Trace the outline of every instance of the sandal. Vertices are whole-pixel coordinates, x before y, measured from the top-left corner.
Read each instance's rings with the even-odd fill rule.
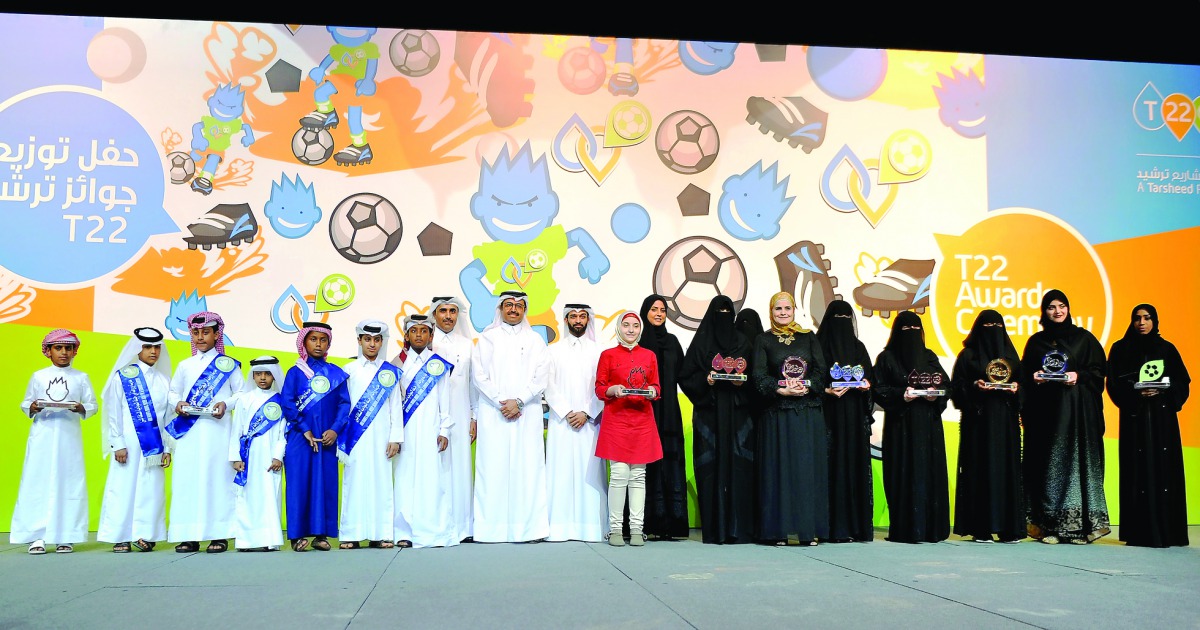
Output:
[[[195,553],[199,551],[199,543],[195,541],[189,541],[178,544],[175,548],[176,553]]]
[[[205,552],[211,554],[225,552],[228,548],[227,540],[212,540],[206,548]]]
[[[113,553],[129,553],[131,549],[131,544],[128,542],[121,542],[113,545]]]
[[[305,552],[309,551],[310,545],[310,541],[306,538],[299,538],[292,541],[291,545],[293,552]]]
[[[340,543],[338,548],[342,550],[361,549],[360,541],[344,541]]]
[[[396,546],[391,541],[381,540],[376,541],[369,541],[368,546],[373,549],[391,549]]]
[[[395,544],[396,548],[404,549],[411,548],[413,545],[412,541],[405,539],[397,540]]]
[[[139,551],[144,552],[149,552],[153,551],[157,543],[153,541],[147,541],[144,539],[139,539],[131,544],[136,547]]]
[[[332,549],[331,545],[325,537],[315,537],[312,542],[312,547],[317,550],[324,551],[328,551]]]
[[[60,554],[73,553],[73,545],[69,544],[61,544],[56,547],[55,552]]]
[[[46,553],[45,544],[43,540],[38,540],[31,543],[28,548],[28,553],[31,555],[42,555]]]

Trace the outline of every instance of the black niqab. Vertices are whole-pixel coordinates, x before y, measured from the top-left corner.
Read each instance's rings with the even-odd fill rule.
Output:
[[[918,315],[911,311],[903,311],[897,314],[885,349],[893,353],[904,370],[909,371],[917,368],[922,359],[925,348],[922,323]],[[904,326],[916,326],[916,329],[904,330]]]
[[[824,352],[826,362],[830,365],[836,362],[845,363],[853,361],[857,350],[857,331],[854,311],[852,306],[844,300],[834,300],[829,303],[817,330],[816,334]]]

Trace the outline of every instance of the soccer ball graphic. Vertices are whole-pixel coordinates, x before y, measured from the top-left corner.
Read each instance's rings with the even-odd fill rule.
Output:
[[[338,275],[326,282],[322,288],[322,294],[328,304],[334,307],[340,307],[345,305],[353,298],[354,290],[350,282],[346,277]]]
[[[167,157],[168,172],[172,184],[184,184],[191,180],[195,172],[195,162],[187,152],[179,151],[170,153]]]
[[[669,115],[659,124],[655,137],[655,143],[659,159],[672,171],[683,174],[694,174],[703,171],[713,164],[718,154],[720,143],[717,130],[710,119],[701,113],[690,110],[680,110]]]
[[[309,129],[301,128],[294,135],[291,143],[294,156],[302,163],[310,165],[318,165],[324,163],[333,155],[335,147],[334,140],[331,133],[326,129],[316,131]]]
[[[906,130],[895,133],[890,143],[884,143],[887,148],[887,159],[897,173],[906,176],[915,176],[928,169],[931,161],[932,151],[928,140],[918,133],[910,130]]]
[[[607,74],[607,68],[604,60],[600,53],[588,47],[582,46],[569,49],[563,54],[558,63],[557,71],[560,82],[570,91],[577,94],[584,95],[593,93],[603,85]]]
[[[652,282],[654,292],[667,298],[667,316],[671,321],[688,330],[696,331],[713,297],[724,294],[733,301],[735,308],[740,309],[746,297],[748,279],[744,265],[736,253],[720,240],[704,236],[696,236],[682,239],[669,246],[660,256],[654,268]]]
[[[626,100],[614,108],[612,115],[612,121],[613,129],[617,135],[626,140],[640,142],[648,135],[651,122],[650,112],[642,104]]]
[[[341,256],[352,262],[360,264],[372,264],[384,260],[396,250],[403,236],[402,218],[398,210],[388,199],[373,193],[357,193],[342,200],[334,209],[329,222],[330,241]]]
[[[389,49],[389,55],[392,63],[399,72],[409,77],[420,77],[428,74],[435,69],[440,59],[440,46],[434,36],[427,31],[418,29],[404,29],[395,35],[391,41]]]

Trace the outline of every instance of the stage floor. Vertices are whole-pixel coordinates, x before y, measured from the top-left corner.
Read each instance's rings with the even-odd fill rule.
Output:
[[[1014,545],[982,544],[954,537],[943,543],[914,545],[885,542],[882,528],[871,543],[822,544],[816,547],[713,546],[699,543],[697,529],[689,540],[616,548],[600,543],[466,544],[447,549],[339,550],[273,553],[178,554],[164,542],[152,553],[113,554],[109,543],[81,543],[72,554],[27,555],[25,545],[0,544],[0,628],[211,628],[215,627],[352,628],[748,628],[752,627],[897,628],[1196,628],[1200,623],[1200,527],[1191,527],[1191,547],[1166,549],[1125,547],[1114,534],[1089,546],[1047,545],[1029,540]]]

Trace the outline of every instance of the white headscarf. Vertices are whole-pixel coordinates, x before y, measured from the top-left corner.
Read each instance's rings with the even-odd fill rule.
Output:
[[[362,335],[378,335],[382,336],[382,344],[377,358],[385,358],[389,341],[389,328],[387,324],[381,320],[371,319],[366,319],[359,322],[356,326],[355,340],[356,342],[356,356],[362,359],[361,348],[359,344],[359,340]]]
[[[570,313],[577,311],[584,311],[588,316],[588,323],[584,333],[581,338],[594,342],[596,341],[595,322],[595,317],[593,309],[587,304],[567,304],[563,306],[560,334],[561,339],[568,339],[573,337],[570,331],[570,327],[567,322],[567,318]]]
[[[452,332],[446,333],[439,328],[435,331],[435,335],[439,331],[448,336],[457,336],[470,341],[472,337],[469,323],[464,324],[464,321],[469,322],[469,318],[466,305],[456,297],[434,297],[430,308],[429,315],[436,325],[436,312],[439,306],[447,304],[456,306],[458,310],[458,320]]]
[[[245,379],[241,391],[242,393],[259,391],[260,389],[254,379],[254,374],[258,372],[268,372],[272,375],[274,380],[272,386],[267,390],[272,394],[281,392],[284,378],[278,358],[270,355],[265,355],[253,359],[250,363],[250,371],[249,378]]]
[[[486,327],[483,332],[487,332],[492,329],[502,325],[509,325],[504,321],[503,314],[502,305],[506,299],[514,299],[524,302],[526,306],[526,313],[516,326],[532,332],[532,328],[528,321],[528,298],[526,293],[515,291],[504,291],[499,296],[499,301],[497,302],[493,322]]]
[[[119,370],[134,363],[141,363],[139,357],[144,345],[156,345],[161,347],[158,360],[151,368],[163,374],[169,383],[172,377],[171,370],[172,363],[167,349],[163,342],[164,337],[161,331],[150,326],[135,329],[123,348],[109,373],[102,391],[109,396],[123,396],[123,388],[120,383]],[[102,433],[100,442],[105,459],[109,453],[108,424],[103,420],[99,423]],[[159,419],[164,425],[174,417],[174,409],[168,409],[168,417]],[[157,466],[160,458],[152,464]]]
[[[641,316],[636,312],[631,310],[627,310],[616,319],[618,328],[616,334],[618,345],[631,349],[637,346],[643,333],[645,332],[645,324],[642,320]],[[622,322],[629,317],[636,319],[641,325],[637,339],[631,344],[626,342],[621,332],[620,327]]]

